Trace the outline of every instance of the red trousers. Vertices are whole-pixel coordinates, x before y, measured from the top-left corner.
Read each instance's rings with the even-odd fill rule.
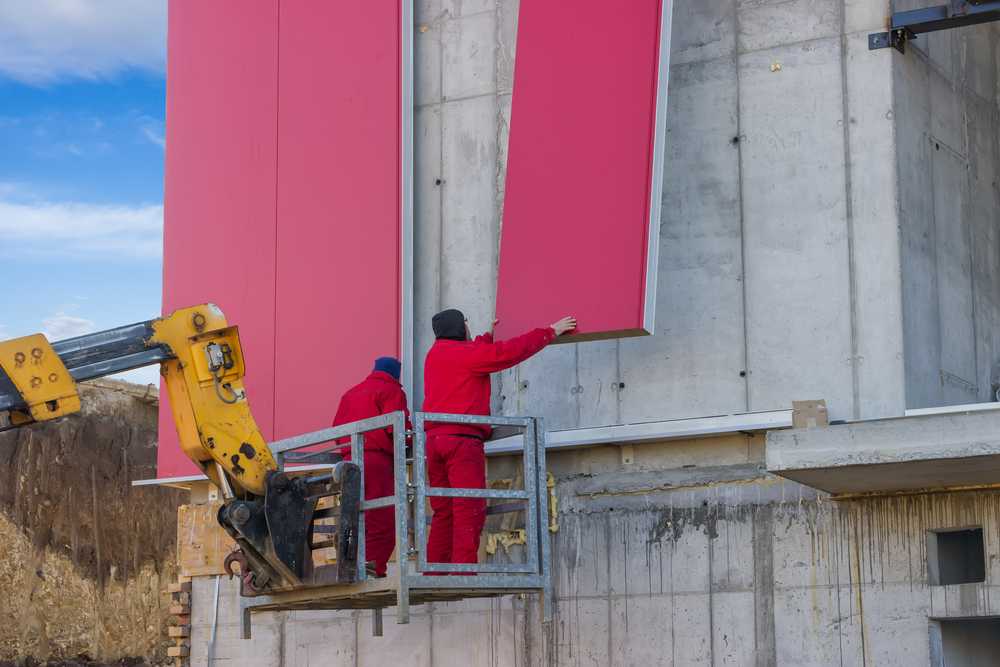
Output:
[[[395,518],[393,506],[364,511],[365,529],[365,560],[375,562],[377,576],[385,576],[387,568],[387,563],[395,547]],[[369,500],[394,495],[394,486],[393,457],[386,452],[379,450],[364,450],[364,475],[365,499]],[[350,460],[350,454],[348,450],[344,460]]]
[[[477,563],[481,532],[485,524],[486,508],[486,499],[432,497],[430,501],[433,513],[428,545],[428,561],[432,563]],[[433,487],[483,489],[486,485],[486,462],[483,442],[473,438],[451,435],[431,435],[427,439],[426,453],[429,483]]]

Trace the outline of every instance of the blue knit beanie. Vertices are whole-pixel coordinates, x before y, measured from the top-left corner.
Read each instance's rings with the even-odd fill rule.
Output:
[[[380,357],[375,360],[374,370],[387,373],[398,381],[400,377],[401,369],[401,362],[394,357]]]

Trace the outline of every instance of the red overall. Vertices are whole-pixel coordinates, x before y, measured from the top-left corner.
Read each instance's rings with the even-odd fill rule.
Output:
[[[555,338],[553,328],[535,329],[509,341],[494,342],[491,334],[485,334],[472,341],[437,339],[427,355],[425,363],[424,412],[477,415],[490,415],[490,374],[515,366],[538,352]],[[484,442],[493,431],[489,426],[428,423],[426,454],[430,486],[450,488],[486,488],[486,469]],[[430,498],[433,516],[428,545],[428,561],[436,563],[477,563],[481,531],[485,523],[486,501],[481,498]]]
[[[333,424],[335,426],[400,410],[407,413],[407,428],[410,428],[406,396],[400,383],[389,374],[381,371],[374,371],[364,381],[348,390],[341,399]],[[393,495],[394,489],[392,427],[364,434],[364,483],[366,500]],[[385,576],[386,565],[395,547],[394,508],[386,507],[365,512],[365,550],[366,560],[375,562],[377,576]],[[351,438],[340,438],[337,443],[349,444]],[[348,461],[351,457],[349,447],[343,450]]]

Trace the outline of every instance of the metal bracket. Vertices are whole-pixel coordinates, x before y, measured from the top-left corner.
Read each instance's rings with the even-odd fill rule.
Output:
[[[952,0],[947,4],[894,13],[889,20],[889,28],[887,32],[873,33],[869,35],[869,50],[895,48],[901,53],[905,53],[905,43],[921,34],[1000,20],[1000,0]]]
[[[887,48],[894,48],[901,53],[905,54],[905,44],[909,39],[913,39],[917,36],[905,29],[898,29],[896,30],[869,34],[869,50],[875,50]]]

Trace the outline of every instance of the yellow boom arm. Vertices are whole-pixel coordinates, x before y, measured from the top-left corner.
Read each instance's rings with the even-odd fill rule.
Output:
[[[266,475],[278,467],[251,413],[243,382],[245,367],[237,326],[229,326],[221,310],[212,303],[179,310],[159,319],[51,344],[41,333],[0,343],[0,411],[8,411],[11,426],[54,419],[81,409],[76,382],[159,362],[182,450],[227,494],[264,496]]]

